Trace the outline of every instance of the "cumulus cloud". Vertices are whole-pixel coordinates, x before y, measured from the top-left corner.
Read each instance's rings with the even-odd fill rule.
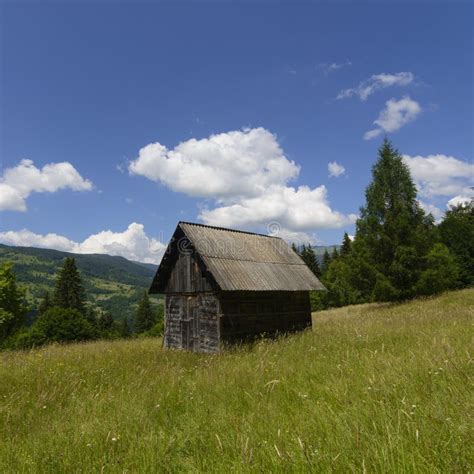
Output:
[[[29,246],[47,248],[81,254],[90,254],[94,253],[121,256],[134,261],[158,264],[166,248],[159,240],[149,237],[146,233],[142,224],[132,223],[122,232],[103,231],[92,235],[81,242],[76,242],[65,237],[54,233],[42,234],[37,234],[28,230],[0,232],[0,242],[7,245],[18,246]]]
[[[454,157],[441,154],[436,155],[418,156],[403,155],[403,159],[410,169],[411,174],[417,186],[419,194],[424,197],[429,198],[437,196],[468,196],[472,194],[469,187],[474,181],[474,164],[466,162]]]
[[[354,221],[354,215],[347,216],[331,209],[324,185],[312,189],[308,186],[292,187],[287,183],[298,176],[300,167],[286,157],[277,140],[276,136],[262,127],[213,135],[205,139],[191,139],[170,150],[159,143],[149,145],[141,149],[138,158],[130,163],[129,168],[131,174],[141,175],[187,195],[213,199],[214,206],[204,208],[198,216],[204,223],[226,227],[242,227],[247,228],[264,226],[270,222],[277,221],[289,232],[303,232],[311,229],[336,228]]]
[[[406,96],[399,100],[393,98],[387,101],[384,109],[380,113],[378,118],[373,122],[377,127],[369,131],[364,134],[364,139],[369,140],[378,136],[384,132],[394,132],[398,130],[406,124],[416,119],[419,114],[421,113],[422,109],[419,103]]]
[[[253,227],[265,225],[269,222],[278,222],[283,228],[295,231],[306,231],[312,229],[321,229],[338,228],[356,221],[357,216],[353,214],[347,216],[331,209],[327,197],[327,188],[323,185],[313,189],[307,186],[301,186],[297,188],[278,185],[274,185],[267,189],[259,196],[241,199],[238,203],[217,207],[210,210],[203,210],[199,217],[205,223],[225,227]]]
[[[256,196],[262,193],[264,189],[273,184],[285,183],[297,176],[300,168],[285,156],[274,135],[262,127],[212,135],[208,138],[198,140],[194,138],[181,143],[172,150],[157,142],[148,145],[141,149],[137,158],[129,164],[129,173],[143,176],[155,182],[159,182],[173,190],[195,197],[211,197],[221,199],[232,198],[236,196]]]
[[[91,182],[80,175],[71,163],[67,162],[53,163],[47,164],[41,169],[37,168],[31,160],[24,159],[15,167],[7,168],[0,179],[0,211],[10,210],[17,211],[26,211],[27,208],[26,203],[27,198],[34,192],[40,193],[45,192],[53,193],[59,190],[68,188],[77,191],[91,191],[93,186]]]
[[[328,167],[329,177],[338,177],[343,174],[345,173],[345,167],[341,165],[334,161],[335,162],[330,162],[328,163]]]
[[[383,73],[373,75],[368,79],[362,82],[356,87],[343,90],[338,94],[337,99],[342,99],[357,96],[364,101],[368,99],[368,97],[378,90],[393,86],[405,86],[413,82],[415,76],[410,72],[400,72],[395,74]]]
[[[454,197],[448,201],[447,206],[448,208],[453,207],[455,207],[461,204],[465,205],[469,203],[473,200],[473,198],[466,196],[459,195]]]

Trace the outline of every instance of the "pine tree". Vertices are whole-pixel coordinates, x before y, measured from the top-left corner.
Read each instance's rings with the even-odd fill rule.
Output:
[[[49,309],[53,306],[52,305],[50,294],[49,291],[45,291],[45,292],[41,301],[38,307],[38,311],[39,315],[43,314]]]
[[[312,248],[311,244],[303,245],[302,250],[300,255],[303,260],[308,267],[313,273],[316,277],[321,277],[321,271],[318,260],[315,253],[313,248]]]
[[[333,261],[337,259],[338,257],[339,259],[339,253],[336,247],[334,247],[331,258],[331,261]]]
[[[142,299],[139,304],[135,318],[134,329],[135,333],[141,333],[150,330],[154,325],[156,319],[151,306],[147,291],[144,291]]]
[[[460,286],[469,286],[474,284],[474,201],[453,207],[447,211],[444,219],[439,225],[439,229],[441,240],[449,249],[454,257],[459,268],[459,280]]]
[[[326,248],[323,255],[322,269],[322,273],[325,274],[327,271],[331,262],[331,257],[327,249],[328,248]]]
[[[350,253],[352,243],[346,231],[344,234],[342,245],[340,251],[340,256],[344,258],[348,257]]]
[[[372,291],[377,290],[372,294],[367,294],[368,287],[361,292],[366,299],[400,299],[413,296],[416,292],[416,285],[423,267],[423,259],[434,244],[435,238],[434,222],[431,216],[426,216],[417,201],[416,189],[407,166],[399,153],[387,139],[379,150],[379,157],[372,170],[373,180],[366,190],[366,204],[361,209],[361,216],[356,223],[356,237],[352,247],[354,252],[363,255],[372,275],[354,265],[353,270],[360,274],[352,279],[356,282],[360,279],[373,282]]]
[[[126,338],[130,337],[131,333],[131,331],[129,323],[127,318],[125,317],[122,321],[120,328],[120,333],[121,337]]]
[[[325,275],[323,282],[327,290],[325,297],[326,304],[331,307],[336,307],[359,303],[360,301],[360,294],[354,287],[351,280],[351,272],[348,263],[343,259],[339,258],[331,262]]]
[[[101,331],[109,331],[113,328],[114,320],[111,313],[106,311],[101,313],[100,314],[97,319],[97,323],[98,327]]]
[[[18,288],[16,284],[16,277],[12,268],[12,264],[8,263],[4,263],[0,268],[0,341],[12,334],[24,324],[27,308],[25,303],[23,291]]]
[[[53,297],[53,305],[62,308],[76,309],[83,314],[85,314],[85,293],[80,274],[77,268],[73,257],[67,257],[57,277],[55,289]]]

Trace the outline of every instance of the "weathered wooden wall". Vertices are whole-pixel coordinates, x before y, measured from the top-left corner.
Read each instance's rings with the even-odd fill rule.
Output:
[[[311,310],[308,292],[222,292],[219,297],[222,314],[220,327],[221,333],[221,341],[232,342],[265,333],[269,334],[290,332],[303,329],[311,325]]]
[[[171,272],[165,291],[166,294],[175,293],[187,293],[212,292],[214,289],[207,276],[207,272],[202,263],[195,253],[188,254],[180,254]]]
[[[165,347],[191,350],[197,352],[218,352],[220,337],[219,316],[220,310],[219,301],[216,295],[211,293],[201,293],[192,295],[183,295],[171,294],[165,296],[165,328],[164,343]]]

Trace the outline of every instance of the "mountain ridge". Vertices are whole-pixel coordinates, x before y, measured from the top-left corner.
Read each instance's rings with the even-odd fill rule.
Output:
[[[82,276],[88,300],[95,307],[112,313],[115,319],[129,318],[133,316],[136,306],[144,291],[148,289],[154,276],[157,266],[150,264],[134,262],[120,256],[112,256],[104,254],[79,254],[57,250],[32,247],[9,246],[4,244],[0,244],[0,263],[8,261],[12,263],[17,277],[18,284],[26,289],[26,297],[31,306],[36,307],[46,291],[53,291],[56,275],[66,257],[74,257],[78,268]],[[155,301],[160,299],[155,297]]]

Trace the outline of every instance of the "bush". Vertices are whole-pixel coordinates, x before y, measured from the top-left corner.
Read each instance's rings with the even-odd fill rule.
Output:
[[[323,282],[328,290],[326,295],[322,297],[329,307],[337,307],[354,304],[360,302],[360,294],[354,287],[351,281],[352,279],[351,270],[348,264],[343,259],[335,259],[330,264],[324,279]]]
[[[25,349],[40,346],[48,343],[59,342],[76,342],[94,339],[98,338],[98,331],[86,318],[83,314],[76,310],[63,308],[54,307],[41,314],[30,329],[23,329],[16,333],[6,342],[5,346],[14,349]]]
[[[426,268],[421,275],[418,284],[418,293],[425,295],[432,295],[455,287],[458,276],[458,268],[455,259],[447,247],[443,244],[437,242],[425,258]]]
[[[397,291],[390,282],[389,279],[382,274],[378,272],[372,295],[372,301],[381,302],[393,301],[393,300],[397,299]]]

